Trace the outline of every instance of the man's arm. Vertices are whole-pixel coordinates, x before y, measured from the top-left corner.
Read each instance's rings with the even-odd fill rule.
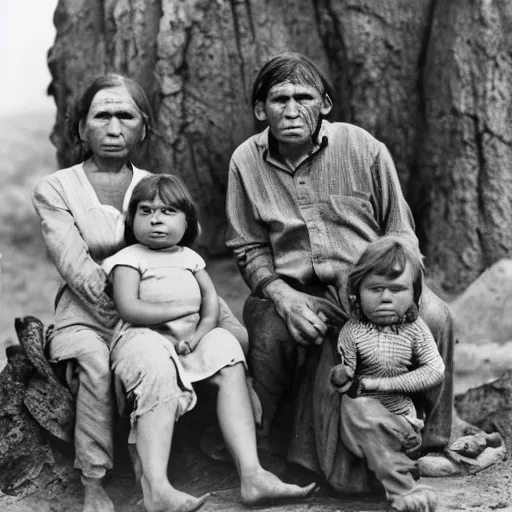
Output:
[[[250,199],[242,182],[238,169],[232,160],[230,164],[228,183],[226,209],[228,224],[227,245],[234,253],[238,267],[245,281],[251,290],[255,290],[258,284],[265,278],[274,275],[274,263],[267,230],[256,217]]]
[[[340,314],[327,300],[319,299],[297,291],[275,275],[275,269],[269,236],[267,229],[256,216],[250,199],[246,191],[236,164],[231,160],[229,172],[227,199],[227,211],[228,227],[227,244],[234,252],[239,269],[247,284],[253,291],[263,282],[271,277],[277,277],[260,291],[263,295],[273,301],[279,314],[285,321],[292,337],[299,343],[305,344],[314,343],[321,343],[328,327],[325,322],[326,318],[339,320]]]
[[[414,221],[409,207],[403,195],[397,172],[394,163],[388,150],[384,144],[381,144],[380,150],[377,154],[372,166],[372,173],[379,200],[377,207],[378,208],[381,226],[385,234],[401,235],[407,238],[417,246],[418,242],[415,232]]]

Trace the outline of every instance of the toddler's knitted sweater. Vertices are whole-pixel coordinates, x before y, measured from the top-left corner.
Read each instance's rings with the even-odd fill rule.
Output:
[[[338,348],[343,363],[352,369],[359,378],[368,377],[381,382],[388,391],[370,392],[362,392],[366,396],[370,396],[377,399],[392,413],[406,416],[413,424],[418,424],[417,414],[409,394],[420,392],[439,384],[443,381],[445,367],[432,334],[424,321],[420,317],[416,321],[398,326],[380,326],[351,319],[343,326],[338,339]]]

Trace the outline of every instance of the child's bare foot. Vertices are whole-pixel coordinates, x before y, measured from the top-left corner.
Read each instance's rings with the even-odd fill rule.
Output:
[[[257,505],[279,500],[300,499],[308,496],[316,489],[316,484],[312,483],[304,487],[285,483],[273,474],[261,468],[253,473],[242,476],[241,493],[243,503],[248,506]]]
[[[102,486],[101,479],[89,478],[82,475],[82,482],[84,486],[84,504],[82,512],[114,512],[114,506],[106,492]]]
[[[141,481],[144,497],[143,501],[147,512],[193,512],[199,509],[206,501],[209,497],[208,493],[199,498],[190,495],[177,490],[168,483],[158,488],[151,488],[143,475]]]
[[[418,485],[409,493],[404,495],[394,496],[392,500],[392,510],[399,512],[435,512],[438,500],[437,495],[434,490],[427,486]]]

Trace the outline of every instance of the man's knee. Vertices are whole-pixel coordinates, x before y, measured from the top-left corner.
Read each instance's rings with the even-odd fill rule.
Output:
[[[249,335],[249,351],[250,357],[254,355],[261,356],[265,358],[272,358],[277,357],[277,352],[281,352],[283,346],[288,347],[293,345],[293,341],[286,325],[284,321],[277,311],[274,304],[271,300],[250,296],[247,300],[244,307],[243,314],[244,321]]]

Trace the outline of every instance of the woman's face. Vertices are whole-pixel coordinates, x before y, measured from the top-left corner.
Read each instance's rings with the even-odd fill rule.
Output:
[[[87,143],[94,156],[98,158],[123,160],[128,158],[133,148],[144,139],[146,134],[142,114],[124,85],[101,90],[95,95],[92,101],[86,118],[80,121],[79,127],[81,139]]]

